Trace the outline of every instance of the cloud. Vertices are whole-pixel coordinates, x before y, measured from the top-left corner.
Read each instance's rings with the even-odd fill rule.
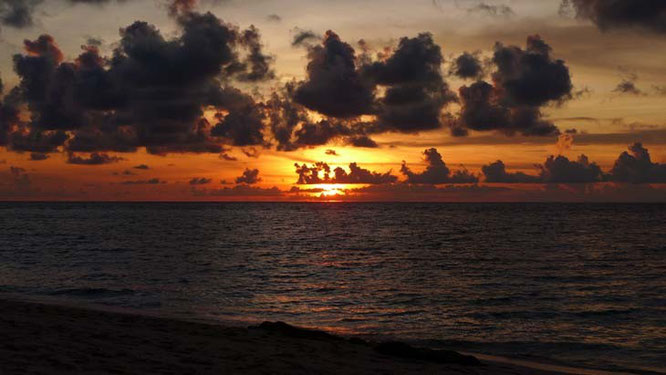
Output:
[[[543,165],[538,165],[541,170],[540,177],[541,181],[545,183],[590,183],[602,181],[603,175],[600,167],[595,163],[590,163],[586,155],[582,155],[575,161],[570,160],[564,156],[561,155],[557,156],[552,156],[548,157]]]
[[[193,11],[197,4],[197,0],[169,0],[170,4],[168,6],[169,15],[172,17],[181,17],[190,13]]]
[[[350,163],[349,166],[350,171],[349,173],[340,167],[335,168],[333,172],[334,174],[331,182],[334,183],[361,184],[385,184],[397,182],[397,177],[391,174],[391,170],[385,173],[374,172],[360,167],[355,163]]]
[[[375,141],[366,135],[357,135],[359,136],[354,136],[347,138],[347,143],[355,147],[366,148],[378,148],[379,146]]]
[[[7,120],[0,119],[0,137],[13,149],[48,153],[61,146],[72,152],[132,152],[143,146],[151,153],[162,154],[173,152],[204,152],[219,153],[224,142],[234,145],[263,145],[263,111],[252,97],[231,86],[234,81],[253,82],[273,78],[273,58],[263,52],[258,30],[253,27],[243,30],[225,23],[210,13],[188,12],[176,18],[182,32],[174,38],[166,39],[155,26],[138,21],[120,31],[121,38],[111,58],[101,56],[96,45],[85,46],[81,54],[72,62],[63,61],[63,55],[52,37],[44,34],[36,40],[24,42],[26,53],[14,55],[15,70],[21,80],[13,97],[19,97],[18,104],[25,103],[30,111],[30,122],[16,125],[8,132]],[[203,115],[204,108],[213,108],[218,111],[219,123],[211,127]],[[2,109],[8,116],[10,106],[3,104]]]
[[[528,37],[526,49],[514,46],[507,46],[497,43],[492,61],[497,70],[492,74],[493,85],[482,80],[460,88],[461,110],[458,117],[449,119],[449,125],[454,135],[466,135],[468,130],[483,131],[498,131],[508,135],[519,134],[531,136],[541,136],[558,134],[559,132],[555,125],[543,118],[540,108],[548,103],[558,103],[571,98],[572,85],[569,71],[563,60],[553,60],[550,55],[551,47],[537,35]]]
[[[42,4],[45,0],[0,0],[0,24],[16,28],[24,28],[33,26],[35,22],[33,16],[37,7]],[[73,4],[88,4],[99,5],[115,1],[113,0],[66,0],[66,2]],[[183,0],[168,0],[175,3],[179,2],[183,2]],[[125,0],[114,0],[120,3],[127,1]]]
[[[666,2],[659,0],[615,0],[611,1],[605,0],[563,0],[562,5],[564,8],[573,7],[578,17],[592,20],[601,30],[607,30],[625,28],[638,28],[657,33],[666,33]]]
[[[142,170],[147,170],[151,168],[147,165],[145,164],[142,164],[135,166],[132,168]]]
[[[555,143],[555,148],[558,154],[561,154],[569,150],[573,147],[574,140],[574,136],[577,132],[576,129],[570,129],[559,135],[558,138],[556,145]]]
[[[666,164],[653,163],[647,149],[639,142],[629,146],[629,150],[622,153],[615,162],[613,167],[610,171],[608,177],[609,181],[633,183],[666,183]]]
[[[249,53],[245,61],[241,65],[242,72],[237,77],[240,81],[255,82],[269,80],[275,78],[275,74],[272,65],[276,59],[272,56],[268,55],[263,52],[263,48],[259,31],[256,27],[252,26],[242,32],[239,37],[241,43],[249,49]]]
[[[497,17],[497,16],[506,18],[515,15],[515,13],[512,8],[506,5],[500,4],[502,5],[492,5],[484,3],[481,3],[477,5],[468,9],[468,12],[473,13],[482,13],[490,16]]]
[[[239,146],[247,146],[266,145],[263,134],[264,124],[264,114],[254,102],[251,98],[244,95],[239,92],[235,92],[240,97],[235,106],[237,108],[225,115],[220,115],[220,120],[212,129],[210,134],[217,137],[221,137],[227,140],[230,145]],[[223,150],[219,147],[218,152]]]
[[[125,181],[121,183],[124,185],[153,185],[164,184],[167,182],[163,181],[162,181],[158,178],[150,178],[152,179],[142,180],[135,180]]]
[[[413,172],[404,161],[401,168],[401,173],[406,176],[406,182],[413,184],[427,184],[464,183],[473,183],[478,182],[478,178],[465,170],[459,170],[452,173],[443,160],[441,155],[436,149],[432,148],[424,151],[426,165],[426,169],[422,173]]]
[[[194,190],[191,192],[196,196],[207,196],[230,197],[278,197],[284,195],[283,191],[276,187],[268,188],[264,188],[242,184],[231,187],[227,187],[220,189]]]
[[[644,94],[641,90],[637,88],[634,81],[633,80],[623,79],[616,87],[613,91],[614,92],[622,94],[644,95]]]
[[[297,184],[301,185],[308,184],[385,184],[397,182],[397,177],[391,174],[391,170],[385,173],[375,172],[359,167],[357,163],[349,163],[349,172],[339,166],[333,170],[326,162],[318,162],[310,166],[306,164],[300,165],[296,163],[295,165],[298,176]]]
[[[374,132],[396,131],[406,133],[415,133],[420,131],[436,129],[442,126],[441,115],[442,109],[448,104],[456,100],[455,94],[450,91],[448,85],[443,78],[441,70],[443,59],[440,47],[434,43],[431,33],[421,33],[417,37],[411,38],[403,37],[394,52],[383,60],[372,62],[362,67],[363,76],[375,84],[385,88],[385,95],[377,100],[375,114],[377,118],[377,122]]]
[[[465,79],[479,79],[483,78],[484,72],[483,65],[479,58],[478,53],[463,52],[463,53],[454,59],[450,69],[449,74]]]
[[[335,150],[331,149],[327,149],[325,152],[326,155],[337,156],[338,156],[338,154]]]
[[[482,167],[482,173],[484,176],[484,181],[490,183],[533,183],[540,182],[540,178],[537,176],[528,175],[524,173],[520,172],[511,173],[507,172],[504,163],[500,160],[489,164]]]
[[[296,33],[293,38],[291,44],[293,47],[304,46],[310,46],[311,41],[313,43],[321,41],[322,37],[314,32],[310,30],[304,30],[296,29]]]
[[[238,184],[245,184],[250,185],[255,184],[261,181],[261,178],[258,177],[259,173],[259,169],[252,169],[246,168],[242,175],[236,178],[235,182]]]
[[[90,154],[88,158],[83,157],[70,153],[68,156],[67,163],[71,164],[84,165],[101,165],[114,163],[125,160],[124,158],[115,156],[110,156],[106,154],[102,153],[94,153]]]
[[[30,189],[32,183],[29,176],[24,168],[17,167],[13,166],[10,166],[9,170],[11,178],[11,183],[16,190],[22,191]]]
[[[282,20],[282,18],[277,14],[268,14],[270,15],[266,16],[267,21],[272,22],[281,22]]]
[[[373,101],[373,94],[372,87],[363,81],[357,69],[355,51],[349,44],[342,42],[337,34],[329,30],[325,35],[322,44],[310,47],[308,53],[307,78],[296,86],[293,97],[296,102],[310,109],[325,115],[340,118],[349,118],[371,113]]]
[[[189,182],[190,185],[203,185],[208,184],[212,182],[212,179],[201,177],[202,178],[193,177]]]
[[[34,153],[34,152],[30,154],[30,160],[33,161],[41,161],[45,160],[49,158],[49,156],[48,154],[40,153]]]
[[[333,119],[325,119],[317,122],[306,122],[301,125],[301,127],[294,132],[295,140],[295,144],[300,147],[305,146],[314,146],[325,145],[331,140],[338,137],[352,134],[351,129],[346,126],[344,122]]]
[[[31,26],[34,24],[33,16],[34,8],[42,2],[42,0],[0,0],[0,23],[3,25],[18,28],[23,28]]]

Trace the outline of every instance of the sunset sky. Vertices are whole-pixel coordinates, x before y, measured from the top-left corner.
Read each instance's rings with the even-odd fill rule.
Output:
[[[345,0],[124,0],[0,0],[0,73],[4,98],[0,107],[0,200],[311,200],[358,201],[393,200],[420,201],[666,201],[666,2],[655,0],[536,0],[373,0],[359,1]]]

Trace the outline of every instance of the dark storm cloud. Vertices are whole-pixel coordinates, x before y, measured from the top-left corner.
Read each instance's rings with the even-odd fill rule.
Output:
[[[595,163],[590,163],[588,159],[585,155],[580,155],[576,161],[569,160],[567,157],[560,155],[558,156],[552,156],[548,157],[544,164],[538,166],[541,169],[540,176],[541,181],[545,183],[590,183],[602,181],[603,175],[600,167]]]
[[[429,184],[460,183],[473,183],[478,182],[478,178],[465,170],[459,170],[452,173],[443,160],[441,155],[436,149],[432,148],[424,151],[426,165],[426,169],[420,173],[414,172],[403,162],[401,169],[401,173],[407,177],[405,182],[413,184]]]
[[[351,163],[349,166],[349,172],[339,166],[333,170],[326,162],[317,162],[311,166],[295,164],[296,172],[298,176],[297,184],[301,185],[306,184],[320,184],[324,183],[333,184],[387,184],[397,182],[397,177],[391,174],[391,171],[384,173],[375,172],[359,167],[357,163]]]
[[[462,54],[455,58],[450,69],[450,74],[465,79],[480,79],[484,76],[483,66],[477,53],[475,54],[467,52],[463,52]]]
[[[68,156],[67,163],[71,164],[84,165],[101,165],[114,163],[125,160],[124,158],[109,155],[101,153],[93,153],[88,156],[90,157],[83,157],[70,153]]]
[[[263,145],[263,110],[252,97],[230,86],[231,80],[255,82],[273,77],[272,63],[273,58],[263,53],[258,30],[253,27],[243,31],[225,23],[210,13],[203,14],[187,12],[177,18],[183,34],[168,40],[152,25],[139,21],[120,31],[121,39],[111,58],[101,57],[96,46],[86,46],[75,62],[63,62],[63,56],[52,37],[43,34],[36,41],[25,41],[26,53],[14,56],[15,69],[20,79],[17,94],[30,110],[31,117],[18,136],[8,138],[17,141],[10,148],[46,152],[43,146],[30,146],[29,141],[44,137],[44,131],[68,131],[74,135],[66,146],[67,150],[81,152],[108,151],[131,152],[142,146],[152,153],[161,154],[172,152],[222,152],[222,142],[240,146]],[[220,122],[213,127],[202,117],[204,108],[218,109]],[[3,130],[7,133],[6,121],[2,121]],[[239,60],[245,51],[246,59]],[[55,146],[64,145],[65,140]]]
[[[468,130],[485,131],[494,130],[509,135],[516,134],[542,136],[558,134],[559,132],[555,125],[543,118],[540,107],[550,103],[558,103],[571,98],[572,85],[569,71],[563,60],[555,60],[550,57],[551,47],[538,36],[529,36],[525,50],[515,46],[507,46],[497,43],[492,61],[497,70],[492,74],[493,85],[484,81],[478,81],[468,86],[463,86],[458,90],[462,105],[459,116],[448,121],[454,135],[466,135]]]
[[[307,77],[305,81],[300,82],[295,89],[293,96],[296,102],[310,109],[325,115],[340,118],[348,118],[371,113],[373,101],[373,91],[371,86],[363,80],[357,69],[355,50],[348,44],[341,41],[338,35],[329,30],[327,31],[322,44],[310,47],[308,53]]]
[[[666,33],[666,2],[661,0],[563,0],[562,7],[573,7],[578,17],[592,20],[601,30],[607,30],[619,28],[640,28],[658,33]]]
[[[235,181],[238,184],[245,184],[250,185],[255,184],[261,181],[261,178],[258,177],[259,173],[259,169],[250,169],[246,168],[241,176],[237,177]]]
[[[377,85],[384,86],[386,90],[385,95],[377,100],[375,113],[377,117],[377,127],[374,131],[393,131],[411,133],[439,128],[442,126],[441,115],[442,109],[449,103],[455,100],[455,95],[450,90],[442,75],[441,68],[443,61],[441,49],[434,41],[431,34],[423,33],[414,38],[402,38],[396,50],[384,60],[371,63],[362,67],[363,76]]]
[[[204,185],[208,184],[212,182],[212,179],[206,178],[201,177],[201,178],[194,177],[189,181],[189,185]]]
[[[539,177],[530,175],[520,172],[511,173],[506,171],[506,167],[502,161],[499,160],[482,167],[482,173],[483,173],[485,182],[492,183],[534,183],[540,181]]]
[[[629,146],[629,150],[622,153],[615,162],[613,168],[609,171],[608,180],[616,182],[641,183],[666,183],[666,164],[653,163],[647,149],[643,147],[641,143],[636,143]]]

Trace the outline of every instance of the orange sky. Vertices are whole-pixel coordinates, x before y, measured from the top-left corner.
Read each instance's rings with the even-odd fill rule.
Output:
[[[430,32],[443,54],[442,74],[453,92],[471,82],[447,74],[452,60],[464,51],[477,52],[481,61],[488,65],[495,42],[524,48],[527,35],[539,34],[551,47],[553,59],[562,59],[569,70],[573,86],[571,99],[541,106],[542,116],[562,130],[575,128],[577,132],[570,141],[558,144],[558,136],[509,136],[495,132],[471,131],[467,137],[453,137],[446,127],[409,133],[389,131],[371,135],[378,148],[352,147],[344,137],[334,137],[326,145],[278,151],[267,126],[263,136],[274,145],[237,147],[226,143],[224,152],[149,154],[142,146],[135,152],[99,151],[118,160],[100,165],[70,164],[64,145],[49,153],[47,160],[33,161],[30,153],[0,146],[0,200],[395,200],[500,201],[564,200],[581,201],[610,200],[666,200],[663,183],[628,184],[602,181],[594,184],[542,183],[520,184],[486,183],[481,167],[501,159],[509,171],[539,176],[539,167],[551,155],[562,155],[573,161],[583,153],[606,173],[610,171],[619,155],[635,142],[642,142],[656,166],[666,163],[666,54],[666,35],[635,28],[602,30],[588,20],[558,15],[560,0],[533,2],[521,0],[510,1],[511,14],[482,14],[474,10],[475,2],[419,1],[413,2],[372,0],[366,3],[293,0],[287,1],[202,2],[199,8],[243,29],[252,24],[259,30],[264,51],[273,57],[274,78],[257,82],[237,82],[233,85],[262,102],[289,82],[307,81],[308,47],[292,47],[292,39],[299,31],[310,30],[319,35],[330,29],[361,53],[356,41],[364,39],[374,55],[385,50],[394,53],[400,37],[414,37],[421,32]],[[69,4],[65,0],[50,2],[34,10],[34,26],[21,28],[3,26],[0,56],[0,72],[7,94],[22,81],[13,68],[12,55],[24,54],[23,39],[34,40],[41,34],[51,34],[67,61],[74,61],[89,37],[100,40],[100,55],[111,56],[119,41],[118,30],[138,19],[154,24],[167,39],[183,34],[177,22],[167,14],[164,2],[145,0],[101,7]],[[389,185],[298,185],[294,164],[321,162],[348,170],[351,162],[367,170],[397,175],[397,182]],[[467,184],[442,183],[435,186],[409,186],[400,170],[403,160],[412,171],[421,172],[426,168],[423,151],[435,147],[450,170],[465,169],[479,177],[479,183]],[[259,181],[248,186],[235,181],[247,169],[259,169]],[[440,115],[459,113],[460,101],[447,104]],[[638,91],[625,93],[616,89],[621,81],[631,82]],[[324,117],[315,110],[307,109],[308,116],[315,121]],[[29,124],[30,112],[24,104],[22,120]],[[315,192],[295,192],[294,187],[306,190],[315,188]],[[485,79],[491,83],[492,67]],[[83,159],[91,155],[78,152]],[[205,183],[193,184],[193,178]]]

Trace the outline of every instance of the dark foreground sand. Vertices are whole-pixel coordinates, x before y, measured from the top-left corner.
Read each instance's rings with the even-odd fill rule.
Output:
[[[321,332],[305,330],[282,324],[265,324],[251,328],[228,327],[131,314],[10,300],[0,300],[0,374],[55,374],[59,373],[168,374],[318,374],[382,373],[454,374],[554,374],[559,372],[523,367],[518,365],[485,361],[448,351],[425,351],[397,343],[379,345],[358,340],[341,338]]]

